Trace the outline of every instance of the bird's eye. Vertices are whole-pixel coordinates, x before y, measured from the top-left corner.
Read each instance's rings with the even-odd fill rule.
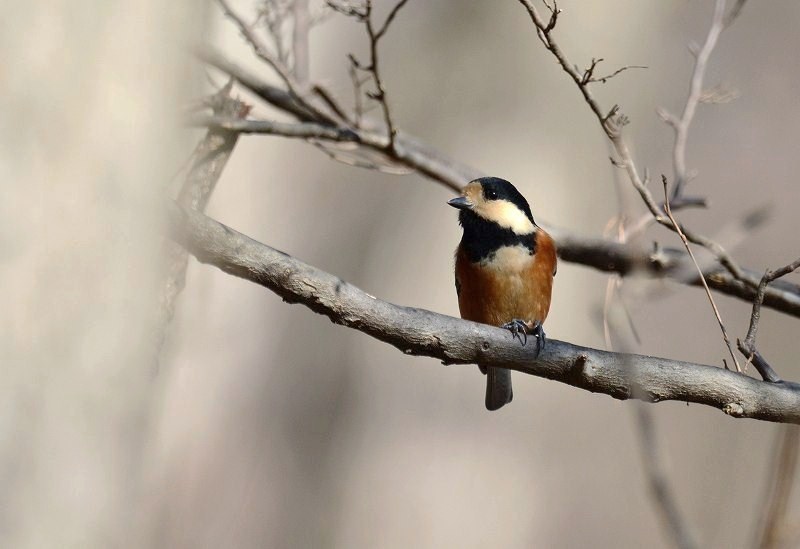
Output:
[[[489,189],[486,189],[484,195],[485,193],[485,198],[489,200],[494,200],[498,198],[497,192],[493,190]]]

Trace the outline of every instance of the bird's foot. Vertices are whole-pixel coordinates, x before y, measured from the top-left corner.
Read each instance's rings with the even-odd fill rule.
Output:
[[[527,338],[529,334],[536,337],[537,355],[546,348],[546,337],[541,322],[534,320],[532,327],[528,329],[528,323],[519,319],[515,319],[501,326],[501,327],[510,331],[512,335],[512,339],[519,339],[524,347],[527,342]]]
[[[525,321],[519,319],[515,319],[501,326],[502,328],[510,331],[512,335],[512,339],[519,339],[523,346],[525,346],[527,342],[527,325]]]
[[[541,322],[537,321],[534,321],[533,326],[531,332],[537,339],[537,356],[541,351],[545,349],[546,341],[546,337]]]

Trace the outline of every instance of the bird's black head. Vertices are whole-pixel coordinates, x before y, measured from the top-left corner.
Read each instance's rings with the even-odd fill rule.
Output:
[[[535,223],[528,203],[519,191],[508,181],[495,177],[483,177],[470,182],[464,189],[462,196],[447,202],[452,206],[461,210],[459,217],[462,226],[490,224],[512,232],[517,235],[530,234],[535,230]]]

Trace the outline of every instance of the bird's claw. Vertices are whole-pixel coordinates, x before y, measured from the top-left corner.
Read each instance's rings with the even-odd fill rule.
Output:
[[[537,339],[537,357],[540,352],[544,350],[546,345],[546,337],[541,322],[535,321],[531,330],[531,332]]]
[[[501,327],[510,331],[512,335],[512,339],[519,339],[524,347],[527,342],[527,338],[529,333],[535,336],[537,340],[537,356],[541,351],[545,349],[546,343],[546,337],[541,322],[535,320],[530,331],[526,322],[519,319],[515,319],[501,326]]]
[[[528,332],[527,331],[527,324],[523,320],[515,319],[501,326],[502,328],[510,331],[512,335],[512,340],[518,338],[524,347],[526,345]]]

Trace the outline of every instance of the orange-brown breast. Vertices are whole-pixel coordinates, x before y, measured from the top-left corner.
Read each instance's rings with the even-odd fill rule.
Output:
[[[536,253],[531,256],[525,246],[501,247],[489,259],[476,263],[470,262],[465,253],[459,249],[456,254],[455,276],[459,293],[458,298],[461,317],[465,319],[497,326],[504,324],[514,319],[519,319],[531,323],[535,321],[545,322],[550,306],[553,278],[556,266],[556,250],[551,237],[543,229],[537,228],[536,241]]]

